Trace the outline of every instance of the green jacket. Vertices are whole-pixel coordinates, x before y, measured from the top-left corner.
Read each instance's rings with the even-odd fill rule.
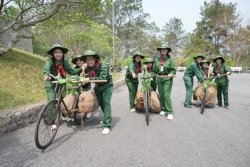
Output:
[[[134,60],[132,61],[131,61],[128,67],[125,77],[125,79],[130,81],[134,83],[138,83],[139,82],[138,77],[134,78],[132,78],[132,74],[135,73],[136,75],[136,64]]]
[[[161,71],[161,57],[156,58],[154,65],[153,73],[156,74],[161,75],[165,75],[169,74],[176,75],[176,66],[172,58],[168,56],[165,59],[164,65],[163,67],[163,71]],[[174,78],[159,78],[157,79],[159,82],[167,80],[171,80]]]
[[[97,83],[98,86],[102,86],[106,84],[110,82],[112,82],[112,77],[109,73],[109,71],[107,65],[104,63],[100,63],[100,65],[96,71],[96,77],[91,77],[90,80],[107,80],[107,83],[105,82],[101,83]],[[88,67],[86,67],[85,71],[86,77],[87,79],[90,75],[90,68]]]
[[[43,73],[44,77],[49,76],[47,75],[51,74],[55,76],[57,75],[53,69],[53,65],[52,58],[48,58],[46,62],[44,67],[43,68]],[[76,75],[81,73],[82,71],[82,69],[81,68],[77,69],[73,69],[69,61],[65,59],[64,60],[64,68],[67,73],[71,75]],[[45,87],[51,87],[52,85],[51,79],[50,81],[45,81]]]
[[[194,77],[196,75],[199,82],[204,82],[204,78],[202,74],[201,70],[198,69],[196,64],[197,63],[193,62],[186,68],[184,75],[185,76]]]
[[[218,84],[220,85],[218,86],[223,86],[229,82],[229,80],[227,76],[223,76],[219,78],[214,79],[216,80],[214,81]],[[220,74],[226,74],[227,72],[231,72],[230,68],[226,65],[224,64],[221,65]],[[213,72],[215,76],[218,74],[218,67],[217,65],[213,67]]]
[[[201,70],[200,70],[203,77],[205,74],[204,70],[207,70],[208,72],[209,68],[204,69],[204,68],[201,67]],[[211,76],[211,75],[210,74],[210,76]]]

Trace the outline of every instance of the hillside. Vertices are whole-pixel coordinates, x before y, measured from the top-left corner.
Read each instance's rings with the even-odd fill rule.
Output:
[[[0,57],[0,70],[1,68],[0,75],[0,110],[27,104],[35,103],[46,100],[46,94],[44,90],[43,82],[42,69],[45,63],[45,58],[32,54],[28,52],[16,49],[13,50],[4,55]]]

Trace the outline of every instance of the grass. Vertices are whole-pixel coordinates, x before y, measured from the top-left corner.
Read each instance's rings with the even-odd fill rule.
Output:
[[[0,56],[0,67],[1,71],[0,72],[0,110],[15,107],[22,105],[35,103],[46,100],[46,94],[44,90],[43,77],[42,73],[42,69],[45,63],[45,58],[32,54],[28,52],[16,49],[15,49],[2,56]]]
[[[0,110],[7,109],[24,105],[37,103],[42,101],[46,101],[47,97],[46,98],[46,93],[44,89],[44,82],[42,72],[43,67],[45,63],[45,58],[28,52],[17,49],[13,49],[13,50],[2,56],[0,56]],[[114,82],[118,80],[122,79],[122,73],[116,73],[114,77],[111,72]]]
[[[114,82],[119,80],[123,78],[123,74],[121,73],[116,72],[114,76],[113,72],[110,72],[111,76],[112,74],[113,82]]]

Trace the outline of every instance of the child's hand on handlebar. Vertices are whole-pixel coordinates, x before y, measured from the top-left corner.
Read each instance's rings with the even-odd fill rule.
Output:
[[[43,79],[46,81],[52,80],[51,79],[51,77],[47,76]]]
[[[133,73],[132,76],[132,78],[136,78],[137,77],[135,73]]]
[[[91,78],[85,78],[84,84],[85,84],[89,83],[90,79]]]
[[[168,74],[168,76],[170,79],[173,75],[172,74]]]

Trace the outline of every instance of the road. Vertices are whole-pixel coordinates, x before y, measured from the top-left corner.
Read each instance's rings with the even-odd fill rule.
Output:
[[[82,126],[77,126],[72,122],[62,122],[54,141],[47,149],[42,151],[36,148],[34,141],[34,135],[35,123],[29,126],[10,133],[5,134],[0,137],[0,166],[30,166],[34,167],[57,166],[86,166],[92,167],[99,166],[111,167],[124,166],[149,167],[154,166],[199,167],[203,166],[250,167],[250,91],[249,87],[250,83],[250,74],[234,74],[230,76],[229,97],[229,101],[230,109],[209,107],[202,116],[199,112],[199,101],[193,109],[184,108],[183,104],[185,97],[185,89],[182,77],[184,73],[178,73],[174,81],[171,98],[173,102],[174,118],[172,121],[168,121],[165,116],[151,113],[149,126],[146,125],[145,117],[145,113],[131,113],[129,108],[128,91],[126,85],[114,90],[112,100],[112,108],[113,126],[109,135],[101,135],[102,129],[100,122],[103,114],[100,109],[93,113],[90,119]]]

